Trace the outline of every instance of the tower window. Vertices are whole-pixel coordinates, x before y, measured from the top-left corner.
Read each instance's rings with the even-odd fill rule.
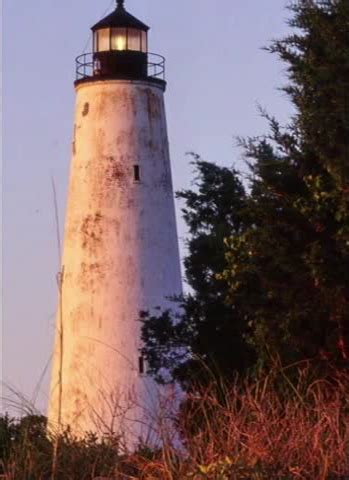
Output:
[[[145,370],[145,360],[143,355],[142,355],[140,356],[139,357],[139,372],[142,376],[143,375],[146,373]]]
[[[137,182],[141,181],[140,180],[140,166],[138,165],[134,165],[134,180]]]

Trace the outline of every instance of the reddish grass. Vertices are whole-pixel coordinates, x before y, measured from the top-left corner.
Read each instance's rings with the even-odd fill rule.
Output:
[[[116,456],[117,460],[108,467],[108,478],[123,480],[137,479],[150,480],[183,480],[187,479],[202,480],[289,480],[293,479],[312,480],[347,480],[349,476],[349,371],[333,372],[325,377],[312,380],[313,376],[310,368],[293,373],[293,383],[286,375],[285,370],[274,371],[256,381],[235,382],[230,388],[215,384],[196,395],[189,395],[177,425],[181,433],[182,445],[177,441],[169,439],[177,437],[169,429],[169,422],[172,412],[162,413],[167,430],[162,429],[164,440],[162,448],[157,450],[145,448],[133,455]],[[57,477],[71,480],[92,479],[91,472],[80,472],[66,477]],[[48,478],[40,474],[40,466],[35,464],[35,475],[27,478],[39,480]],[[110,452],[100,450],[101,459],[110,457]],[[17,476],[8,476],[9,480],[22,479],[17,468]],[[76,472],[76,468],[65,463],[65,468]],[[69,462],[74,463],[74,457]]]
[[[218,396],[216,385],[189,397],[187,406],[182,413],[180,425],[185,451],[181,450],[167,443],[166,448],[151,459],[139,455],[125,459],[125,464],[136,468],[133,476],[119,474],[118,478],[123,480],[134,478],[149,480],[179,480],[190,478],[197,480],[207,479],[218,480],[288,480],[292,479],[315,480],[347,480],[349,476],[349,372],[332,372],[330,376],[312,381],[310,369],[298,370],[293,384],[283,371],[273,372],[258,381],[247,381],[242,385],[237,382],[229,388],[220,386]]]
[[[296,478],[313,480],[318,479],[340,478],[349,475],[349,373],[336,373],[329,378],[309,382],[309,371],[299,371],[296,385],[280,388],[280,383],[284,383],[280,375],[270,374],[258,382],[246,383],[243,388],[237,384],[225,391],[224,401],[218,402],[217,397],[210,389],[203,393],[200,399],[194,401],[189,416],[184,420],[187,428],[198,415],[205,419],[203,429],[187,440],[188,450],[193,464],[207,465],[218,464],[228,456],[232,465],[226,469],[232,471],[238,465],[275,476],[268,478]]]

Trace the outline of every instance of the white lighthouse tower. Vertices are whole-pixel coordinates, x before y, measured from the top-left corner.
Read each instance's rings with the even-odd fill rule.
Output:
[[[156,408],[156,388],[146,371],[146,360],[142,356],[140,311],[172,306],[170,298],[181,293],[181,278],[164,100],[164,58],[148,54],[148,27],[127,12],[123,0],[118,0],[116,10],[93,27],[93,52],[77,58],[76,105],[68,204],[67,208],[61,278],[61,290],[58,312],[49,409],[49,423],[52,427],[69,425],[73,433],[80,437],[87,432],[102,434],[124,434],[131,445],[147,428],[148,413]]]

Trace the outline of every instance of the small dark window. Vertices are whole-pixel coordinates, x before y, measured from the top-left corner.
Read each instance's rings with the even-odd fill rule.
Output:
[[[145,374],[145,361],[143,356],[139,356],[139,372],[141,375]]]
[[[139,180],[140,182],[140,166],[138,165],[134,165],[134,180],[138,182]]]

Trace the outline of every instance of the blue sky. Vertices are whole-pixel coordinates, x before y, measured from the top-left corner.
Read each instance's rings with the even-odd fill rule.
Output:
[[[55,214],[51,178],[55,178],[61,230],[64,216],[74,109],[74,58],[85,50],[90,52],[90,27],[114,6],[112,0],[15,0],[3,0],[4,29],[3,34],[3,285],[3,380],[30,399],[36,399],[38,407],[44,409],[47,395],[48,375],[46,370],[52,349],[57,291],[56,274],[59,269],[56,235]],[[126,0],[127,9],[150,26],[150,51],[164,55],[167,60],[167,86],[166,101],[174,184],[177,190],[190,185],[191,169],[186,152],[193,151],[221,165],[234,165],[243,169],[241,154],[233,137],[264,134],[267,126],[256,110],[259,103],[283,122],[287,122],[290,107],[283,93],[277,90],[286,82],[284,67],[277,58],[261,50],[271,39],[283,37],[287,31],[286,0],[176,0]],[[177,203],[180,237],[183,242],[185,230]]]

